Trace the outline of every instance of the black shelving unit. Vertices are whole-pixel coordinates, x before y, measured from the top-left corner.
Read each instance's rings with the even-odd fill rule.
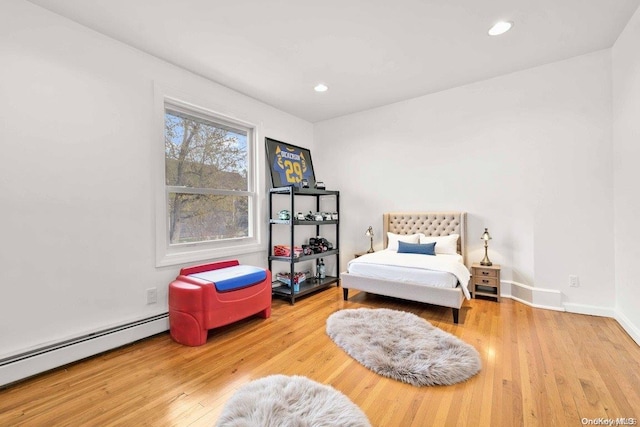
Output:
[[[269,194],[269,212],[271,218],[269,222],[269,256],[268,260],[269,268],[275,277],[272,267],[274,261],[288,263],[290,271],[290,277],[293,278],[295,273],[295,265],[300,262],[335,256],[336,262],[336,271],[340,272],[339,250],[340,246],[339,237],[339,191],[308,189],[288,186],[272,188]],[[315,226],[315,236],[320,235],[320,226],[335,225],[335,234],[334,249],[310,255],[295,257],[293,249],[295,245],[295,227],[300,226]],[[297,196],[315,197],[316,201],[316,211],[320,213],[322,197],[335,196],[335,209],[331,212],[338,212],[338,220],[310,221],[293,219],[295,212],[295,201]],[[282,282],[275,280],[272,285],[273,295],[288,298],[293,305],[296,298],[328,287],[335,283],[339,286],[339,277],[327,275],[324,279],[308,278],[299,285],[299,291],[295,291],[293,284],[289,286]],[[273,226],[289,226],[289,245],[291,249],[291,256],[273,256]],[[273,198],[277,195],[289,196],[289,211],[292,219],[288,220],[273,219],[273,215],[278,215],[273,212]]]

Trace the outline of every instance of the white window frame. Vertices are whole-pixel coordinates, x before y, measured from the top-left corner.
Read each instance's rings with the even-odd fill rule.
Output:
[[[260,179],[264,172],[258,148],[259,129],[257,125],[210,109],[202,101],[188,102],[184,94],[174,95],[156,85],[155,94],[158,135],[153,146],[155,164],[155,202],[156,266],[161,267],[229,257],[263,251],[262,226],[260,219],[263,212]],[[182,112],[191,116],[222,125],[247,131],[247,191],[217,190],[195,190],[166,185],[165,164],[165,108]],[[182,192],[247,196],[249,200],[248,225],[248,236],[244,237],[192,243],[170,244],[169,231],[168,196],[170,192]]]

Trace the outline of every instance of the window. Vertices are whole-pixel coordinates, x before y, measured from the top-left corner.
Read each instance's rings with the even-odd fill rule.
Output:
[[[247,252],[247,245],[258,244],[256,225],[257,213],[257,198],[254,166],[255,128],[251,126],[178,101],[164,100],[164,155],[163,234],[160,238],[158,265],[166,265]]]

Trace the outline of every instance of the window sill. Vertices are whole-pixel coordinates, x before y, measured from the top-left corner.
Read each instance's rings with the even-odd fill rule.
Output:
[[[164,267],[197,262],[202,261],[208,261],[213,259],[226,258],[234,256],[252,254],[250,253],[266,252],[267,248],[260,244],[256,243],[233,246],[229,246],[216,248],[194,248],[191,250],[183,249],[178,252],[159,254],[156,260],[156,267]]]

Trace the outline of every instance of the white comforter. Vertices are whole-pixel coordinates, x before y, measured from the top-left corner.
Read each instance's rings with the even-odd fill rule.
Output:
[[[348,272],[352,263],[364,264],[383,265],[395,267],[401,267],[414,269],[431,270],[446,272],[454,275],[458,280],[466,298],[470,300],[470,294],[468,289],[468,285],[470,278],[470,272],[462,262],[462,257],[458,255],[437,255],[433,256],[420,254],[401,253],[387,249],[361,256],[349,262],[347,268]]]

